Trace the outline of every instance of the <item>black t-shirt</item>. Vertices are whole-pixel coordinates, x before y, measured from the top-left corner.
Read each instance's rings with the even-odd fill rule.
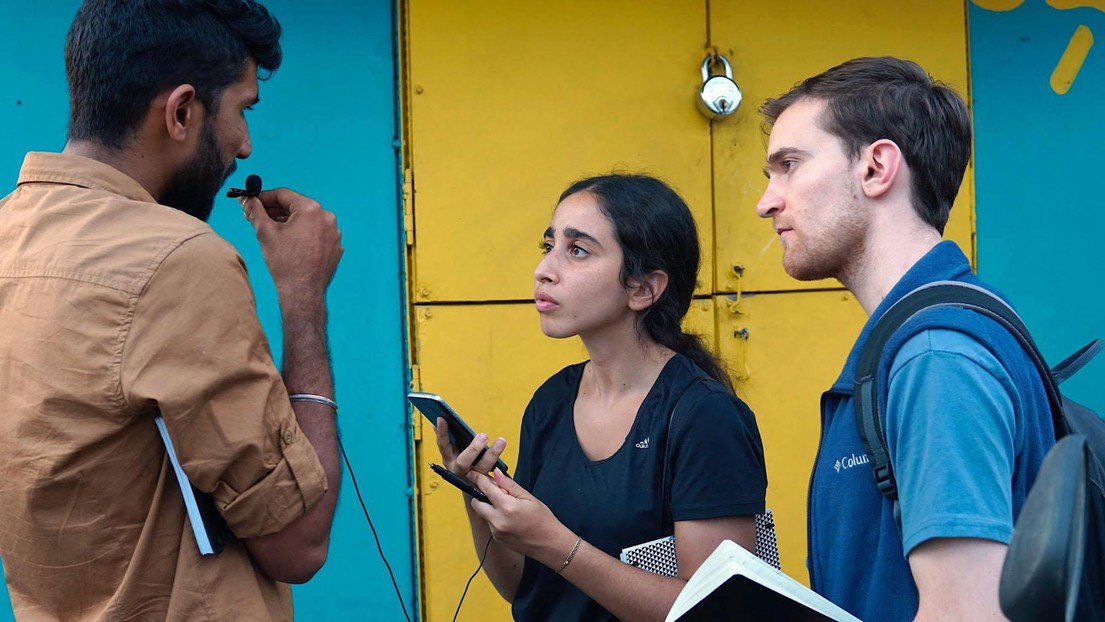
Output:
[[[678,354],[667,363],[641,405],[624,443],[610,458],[591,462],[582,451],[575,431],[573,409],[585,363],[569,366],[545,382],[535,393],[526,410],[522,424],[516,481],[548,506],[563,524],[594,546],[617,558],[621,549],[671,534],[671,524],[664,525],[661,484],[668,423],[674,406],[686,394],[671,425],[672,445],[669,452],[670,520],[679,521],[763,513],[767,481],[761,439],[750,409],[716,382],[697,382],[707,375],[687,357]],[[555,622],[615,620],[613,616],[576,587],[539,562],[526,557],[522,578],[512,605],[514,619],[525,622],[546,620]]]

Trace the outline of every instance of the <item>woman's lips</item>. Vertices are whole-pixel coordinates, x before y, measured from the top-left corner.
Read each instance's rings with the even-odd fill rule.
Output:
[[[550,297],[538,293],[535,297],[536,308],[540,312],[548,312],[553,310],[559,306],[559,303]]]

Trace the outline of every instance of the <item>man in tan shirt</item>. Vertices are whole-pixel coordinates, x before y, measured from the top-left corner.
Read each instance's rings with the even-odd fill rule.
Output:
[[[87,0],[69,32],[66,60],[72,103],[69,140],[62,154],[28,153],[15,191],[0,201],[0,515],[0,552],[15,614],[21,620],[284,620],[293,617],[288,583],[307,581],[325,561],[340,475],[326,332],[325,292],[342,253],[335,217],[316,203],[287,189],[266,191],[241,203],[255,229],[279,296],[284,328],[284,373],[277,372],[259,324],[243,261],[205,222],[215,195],[240,158],[249,157],[251,146],[244,111],[258,101],[257,72],[280,66],[279,25],[264,8],[248,0],[167,0],[143,2]],[[220,554],[201,557],[154,416],[162,414],[184,471],[198,490],[209,494],[234,535]],[[324,397],[302,402],[288,394]]]

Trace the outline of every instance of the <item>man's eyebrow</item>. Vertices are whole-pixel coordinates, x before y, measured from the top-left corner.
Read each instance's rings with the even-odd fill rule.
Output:
[[[550,225],[545,231],[543,235],[544,238],[553,238],[554,236],[554,230]]]
[[[764,168],[764,172],[765,176],[770,177],[768,170],[770,167],[775,166],[784,160],[796,155],[809,156],[810,152],[793,147],[782,147],[771,153],[767,158],[767,164]]]

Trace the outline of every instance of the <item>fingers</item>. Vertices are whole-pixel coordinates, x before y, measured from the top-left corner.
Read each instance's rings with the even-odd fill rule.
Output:
[[[473,441],[456,456],[456,472],[460,475],[464,475],[474,468],[476,462],[487,445],[487,435],[484,433],[478,433]]]
[[[265,207],[274,220],[290,220],[296,213],[303,212],[321,211],[322,207],[318,201],[284,187],[261,191],[257,198]]]
[[[494,468],[501,454],[506,449],[506,440],[500,436],[488,447],[488,434],[480,432],[475,438],[471,444],[456,456],[457,474],[463,474],[473,470],[482,473],[488,473]]]
[[[517,483],[505,476],[500,470],[496,469],[490,477],[473,471],[467,477],[488,499],[489,503],[482,503],[474,499],[469,503],[473,513],[485,521],[497,542],[523,555],[532,556],[538,546],[549,539],[556,529],[566,530],[547,507]]]
[[[506,493],[516,498],[520,498],[524,496],[530,496],[528,492],[516,482],[497,468],[489,476],[497,486]]]
[[[504,499],[503,495],[517,499],[532,498],[532,495],[516,482],[505,475],[499,469],[495,469],[491,474],[486,475],[473,471],[467,474],[467,479],[491,497],[490,491]]]
[[[499,502],[515,496],[505,490],[490,476],[474,472],[468,473],[468,479],[488,497],[492,504],[498,506],[497,500]],[[524,493],[524,491],[519,485],[515,484],[517,491]]]
[[[485,492],[489,503],[484,503],[473,498],[469,499],[469,503],[473,508],[476,514],[486,521],[494,537],[497,530],[496,523],[500,520],[501,512],[501,504],[503,499],[502,492],[496,490],[499,495],[493,498]],[[471,472],[467,475],[469,480],[475,480],[473,483],[483,492],[485,484],[488,488],[498,489],[493,483],[490,484],[484,483],[491,478],[481,474]]]
[[[320,299],[329,285],[344,252],[336,215],[326,210],[316,201],[286,188],[261,191],[256,197],[245,197],[241,199],[244,215],[254,227],[266,265],[281,296],[295,300]]]
[[[239,197],[240,204],[242,208],[245,219],[253,225],[256,234],[262,235],[264,230],[274,222],[286,222],[288,217],[285,212],[277,208],[270,208],[266,206],[256,197],[248,196],[250,197]]]
[[[258,218],[258,214],[264,211],[263,205],[256,197],[239,197],[240,206],[242,207],[244,218],[253,225],[256,233],[264,225],[267,218]]]
[[[253,223],[256,229],[265,226],[266,221],[287,222],[295,213],[302,212],[321,211],[322,207],[317,201],[287,188],[281,187],[260,192],[257,196],[244,196],[239,198],[246,219]]]
[[[489,503],[485,503],[474,498],[469,498],[468,502],[474,513],[487,523],[494,538],[497,530],[494,524],[495,519],[500,515],[492,500],[489,498]]]
[[[489,473],[495,468],[499,458],[505,449],[507,444],[505,438],[499,437],[489,446],[486,449],[478,459],[472,468],[482,473]]]
[[[439,451],[445,464],[445,467],[456,472],[454,467],[457,455],[456,449],[453,445],[449,435],[448,425],[444,418],[439,417],[436,422],[435,427],[435,434]]]

